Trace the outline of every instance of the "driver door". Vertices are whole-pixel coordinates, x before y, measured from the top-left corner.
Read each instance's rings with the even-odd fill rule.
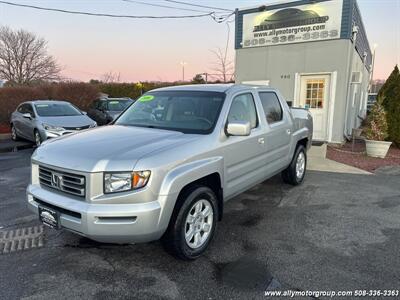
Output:
[[[18,127],[19,133],[21,136],[31,140],[33,139],[33,130],[34,132],[33,123],[33,119],[35,116],[31,104],[25,103],[21,108],[21,112],[19,118],[19,122]],[[26,118],[22,115],[26,113],[27,113],[31,114],[31,118]]]
[[[232,120],[249,121],[251,125],[251,132],[249,136],[230,136],[225,140],[223,150],[225,165],[225,184],[224,193],[225,197],[232,197],[247,189],[265,178],[265,168],[263,163],[264,145],[264,132],[259,121],[259,117],[254,95],[250,92],[234,95],[227,119],[227,123]]]

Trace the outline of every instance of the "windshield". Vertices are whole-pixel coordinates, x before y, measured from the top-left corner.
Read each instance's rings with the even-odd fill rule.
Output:
[[[111,111],[122,111],[126,109],[133,101],[131,100],[112,100],[108,101],[108,110]]]
[[[36,111],[39,116],[47,117],[68,116],[73,116],[82,115],[82,113],[76,108],[70,104],[68,103],[46,103],[42,104],[35,104]]]
[[[158,92],[150,92],[141,97],[122,114],[115,124],[122,125],[146,127],[180,131],[184,133],[188,133],[207,134],[212,132],[216,123],[225,98],[225,93],[196,91],[162,91]]]

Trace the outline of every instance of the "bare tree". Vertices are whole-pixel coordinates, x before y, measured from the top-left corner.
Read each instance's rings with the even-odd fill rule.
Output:
[[[216,60],[212,69],[217,74],[210,74],[208,75],[213,75],[217,77],[217,79],[223,82],[232,81],[234,77],[234,63],[228,57],[228,53],[230,38],[230,27],[229,23],[233,22],[232,21],[228,21],[226,22],[227,28],[227,38],[224,52],[221,48],[217,48],[216,50],[209,50],[215,55],[216,59]]]
[[[102,77],[101,81],[105,83],[115,83],[120,82],[120,72],[116,73],[110,71],[103,74]]]
[[[216,50],[210,50],[215,56],[215,61],[211,69],[216,74],[211,74],[209,75],[214,75],[219,80],[223,82],[231,81],[233,77],[234,70],[234,66],[233,61],[232,61],[227,58],[227,54],[225,50],[225,54],[221,48],[217,48]]]
[[[0,78],[5,80],[12,85],[28,85],[37,82],[61,79],[59,75],[61,70],[54,57],[48,54],[47,43],[44,39],[39,37],[32,33],[21,29],[16,31],[4,26],[0,26]]]

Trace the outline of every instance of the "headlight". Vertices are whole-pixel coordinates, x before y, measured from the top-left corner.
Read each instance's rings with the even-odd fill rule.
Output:
[[[46,124],[42,124],[45,130],[54,131],[64,131],[64,128],[62,127],[55,126]]]
[[[129,172],[123,173],[104,173],[104,193],[111,193],[127,191],[141,188],[147,185],[151,172],[149,171],[136,171],[138,172],[127,173]]]
[[[88,127],[91,128],[97,127],[97,123],[96,122],[92,124]]]

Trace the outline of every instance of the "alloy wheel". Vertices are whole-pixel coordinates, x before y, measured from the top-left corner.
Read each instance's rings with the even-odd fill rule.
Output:
[[[12,125],[11,130],[11,135],[13,141],[14,139],[14,142],[17,138],[16,130],[14,126],[15,125]]]
[[[39,147],[41,144],[41,138],[39,132],[36,131],[35,134],[35,142],[37,147]]]
[[[212,229],[213,223],[213,209],[211,203],[205,199],[201,199],[194,203],[189,212],[186,218],[185,227],[185,239],[188,246],[193,249],[197,249],[205,244],[209,237]]]
[[[296,175],[297,179],[301,179],[303,177],[305,170],[305,157],[304,152],[300,152],[297,158],[296,165]]]

